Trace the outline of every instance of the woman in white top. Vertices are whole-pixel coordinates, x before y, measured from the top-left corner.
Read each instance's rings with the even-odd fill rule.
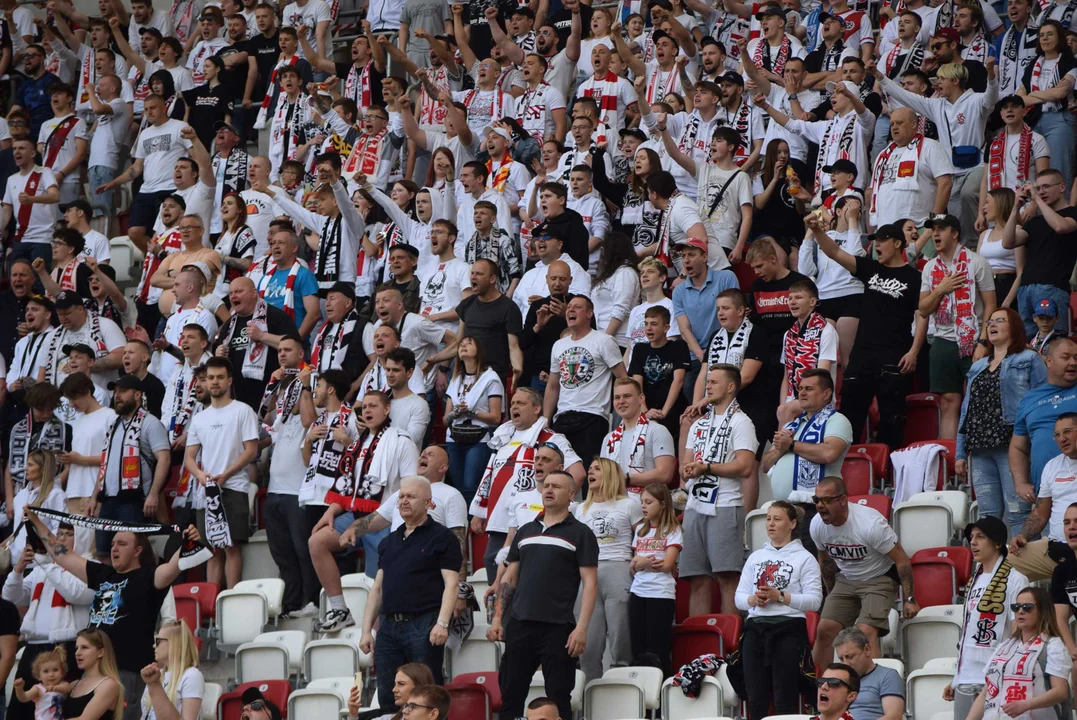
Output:
[[[592,16],[589,31],[589,36],[580,42],[580,52],[577,67],[578,77],[585,79],[591,77],[594,73],[591,57],[594,45],[604,45],[611,49],[612,54],[616,52],[614,43],[610,34],[612,21],[608,8],[597,8]]]
[[[637,255],[630,239],[622,233],[612,232],[603,244],[595,277],[592,283],[591,297],[594,307],[596,328],[615,339],[623,356],[629,343],[627,335],[627,322],[631,309],[638,304],[640,292],[639,278],[636,271]]]
[[[1073,161],[1077,123],[1068,109],[1068,101],[1073,92],[1075,84],[1075,61],[1066,41],[1067,29],[1056,20],[1048,20],[1041,23],[1038,32],[1037,58],[1027,66],[1018,94],[1024,98],[1026,107],[1038,105],[1042,112],[1033,129],[1040,133],[1047,142],[1050,152],[1051,166],[1061,172],[1066,183],[1067,191],[1072,187]]]
[[[449,457],[449,473],[454,485],[464,497],[466,503],[470,505],[492,450],[486,443],[490,438],[490,431],[500,424],[505,391],[503,383],[494,370],[487,365],[481,344],[470,335],[460,339],[457,350],[457,364],[445,394],[446,451]]]
[[[146,686],[141,701],[141,720],[199,720],[205,689],[204,677],[198,666],[199,662],[198,651],[194,637],[188,627],[182,622],[172,621],[164,624],[154,639],[155,649],[155,661],[140,672]]]
[[[255,257],[268,251],[268,239],[256,237],[246,222],[247,214],[246,205],[239,193],[229,192],[222,199],[220,209],[223,231],[217,241],[215,249],[220,255],[223,266],[213,291],[216,296],[222,299],[227,298],[231,280],[244,275],[250,268]]]
[[[762,718],[770,714],[795,714],[798,703],[800,663],[808,642],[805,611],[818,611],[822,602],[821,575],[817,559],[793,536],[804,513],[786,500],[774,501],[767,512],[766,527],[769,542],[749,556],[742,570],[735,597],[737,609],[749,612],[741,643],[745,682],[751,718]],[[774,713],[768,711],[773,699]]]
[[[984,209],[985,217],[990,227],[981,234],[976,251],[990,264],[995,282],[996,297],[1000,299],[998,307],[1013,307],[1024,266],[1026,249],[1023,245],[1013,249],[1005,249],[1002,244],[1003,230],[1015,204],[1015,192],[1008,188],[999,188],[989,191],[984,201]]]
[[[13,499],[14,511],[13,517],[17,523],[21,522],[24,509],[28,507],[42,507],[53,510],[66,511],[66,495],[60,483],[56,482],[57,462],[53,453],[36,448],[28,454],[25,469],[26,483]],[[26,542],[26,530],[21,529],[8,541],[12,559],[16,560],[21,556]],[[59,520],[43,517],[44,521],[54,533],[58,530]]]
[[[1058,627],[1050,593],[1042,588],[1028,587],[1021,591],[1011,609],[1015,617],[1013,633],[1000,643],[988,662],[985,671],[985,687],[975,699],[966,720],[1007,720],[1011,718],[1026,720],[1053,720],[1070,717],[1069,685],[1072,663]],[[987,692],[988,687],[992,690],[990,698]]]
[[[1018,602],[1017,597],[1029,584],[1028,578],[1011,566],[1007,559],[1007,545],[1008,531],[1006,523],[997,517],[985,515],[965,528],[964,534],[977,565],[965,597],[961,639],[958,650],[957,670],[952,682],[944,689],[943,698],[954,703],[953,720],[965,720],[974,701],[983,689],[985,668],[995,649],[1011,630],[1014,616],[1010,608],[1011,604]]]
[[[588,682],[601,677],[603,672],[603,656],[608,642],[613,667],[628,666],[632,661],[629,625],[629,595],[632,579],[630,567],[635,528],[643,518],[640,503],[627,496],[625,476],[615,461],[607,459],[594,459],[587,472],[588,494],[586,501],[574,510],[575,517],[592,529],[597,539],[599,548],[598,573],[598,594],[588,630],[586,648],[580,662]]]

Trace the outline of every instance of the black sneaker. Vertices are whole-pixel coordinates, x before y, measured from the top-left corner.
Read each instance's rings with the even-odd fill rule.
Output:
[[[315,628],[318,633],[333,633],[356,625],[355,621],[348,609],[341,610],[331,609],[326,614],[324,621],[317,623]]]

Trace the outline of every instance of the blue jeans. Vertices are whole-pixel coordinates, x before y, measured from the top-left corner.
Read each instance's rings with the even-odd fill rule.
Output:
[[[116,168],[96,165],[88,168],[88,176],[91,193],[89,199],[93,208],[95,217],[103,216],[107,218],[112,218],[114,207],[114,191],[107,191],[103,193],[97,193],[96,188],[114,179],[117,173]]]
[[[880,115],[877,119],[870,153],[872,163],[874,163],[879,154],[886,148],[889,142],[890,126],[890,117],[887,115]]]
[[[971,478],[981,515],[988,515],[1005,519],[1010,527],[1011,536],[1017,535],[1031,511],[1031,504],[1017,496],[1012,475],[1009,468],[1008,448],[1003,447],[992,450],[975,451],[970,454]]]
[[[480,442],[470,446],[464,446],[456,442],[445,442],[445,446],[449,459],[449,474],[452,479],[454,487],[461,492],[468,507],[477,490],[492,450],[485,442]]]
[[[391,528],[385,528],[377,532],[368,533],[362,536],[352,548],[344,552],[351,552],[358,549],[360,542],[363,548],[365,560],[364,573],[372,579],[376,577],[378,566],[378,547],[381,541],[391,532]],[[357,519],[354,513],[346,512],[334,518],[334,530],[339,534],[343,534]]]
[[[1060,318],[1058,329],[1068,334],[1070,315],[1069,309],[1070,299],[1069,293],[1053,285],[1042,284],[1020,285],[1017,294],[1017,309],[1024,323],[1028,338],[1034,338],[1038,330],[1033,318],[1035,313],[1035,309],[1040,300],[1047,298],[1055,301],[1058,307]]]
[[[1043,135],[1049,147],[1051,160],[1051,167],[1059,171],[1065,181],[1067,198],[1073,182],[1073,160],[1075,144],[1075,131],[1077,131],[1077,121],[1067,110],[1058,112],[1043,112],[1034,129]]]
[[[444,647],[431,645],[429,635],[437,620],[438,611],[434,610],[402,620],[391,621],[386,615],[382,615],[374,649],[374,661],[378,669],[377,682],[379,707],[392,708],[395,704],[392,692],[397,668],[408,663],[423,663],[433,672],[435,685],[441,685]]]

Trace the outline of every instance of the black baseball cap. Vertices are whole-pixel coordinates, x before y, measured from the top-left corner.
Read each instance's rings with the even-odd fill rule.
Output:
[[[874,240],[898,240],[904,246],[906,242],[905,234],[903,229],[899,223],[891,223],[880,226],[874,235]]]
[[[642,142],[647,142],[648,138],[644,132],[637,128],[624,128],[619,131],[619,137],[632,137],[638,139]]]
[[[337,281],[328,291],[328,293],[336,293],[341,294],[348,298],[354,302],[355,298],[354,283],[351,283],[343,281]]]
[[[756,14],[755,18],[760,21],[769,16],[779,17],[785,20],[785,12],[775,5],[767,5]]]
[[[282,720],[282,715],[280,710],[272,701],[268,700],[257,686],[253,686],[248,688],[242,693],[241,700],[243,706],[249,705],[257,701],[263,702],[270,714],[272,720]]]
[[[839,159],[833,163],[822,168],[824,173],[841,172],[849,173],[855,177],[858,175],[858,170],[856,164],[847,159]]]
[[[83,306],[83,299],[76,291],[66,290],[61,292],[56,296],[55,305],[57,309],[69,309],[75,307]]]
[[[390,251],[399,249],[403,250],[413,257],[417,259],[420,254],[418,248],[408,243],[399,243],[390,247]]]
[[[738,73],[733,71],[729,71],[724,74],[717,77],[716,79],[719,84],[723,82],[730,82],[738,85],[742,87],[744,86],[744,78]]]
[[[981,516],[977,521],[967,524],[963,532],[964,537],[966,541],[970,540],[972,529],[978,529],[990,540],[1000,547],[1004,556],[1006,553],[1007,543],[1009,534],[1007,524],[1002,520],[993,516]]]
[[[80,210],[88,217],[92,216],[92,207],[87,200],[80,198],[68,203],[59,205],[62,213],[66,213],[66,211],[73,208]]]
[[[952,215],[947,214],[945,215],[935,215],[929,218],[925,223],[925,227],[929,228],[942,227],[949,227],[959,232],[961,231],[961,223],[959,219]]]
[[[73,352],[78,352],[93,358],[96,358],[96,352],[88,344],[82,343],[65,344],[61,349],[64,355],[69,355]]]
[[[223,120],[219,120],[214,123],[213,127],[214,133],[218,132],[222,129],[227,129],[238,136],[240,134],[233,125]]]
[[[135,376],[130,374],[124,374],[116,380],[112,381],[107,384],[107,389],[111,391],[118,389],[131,389],[144,392],[144,387],[142,381]]]

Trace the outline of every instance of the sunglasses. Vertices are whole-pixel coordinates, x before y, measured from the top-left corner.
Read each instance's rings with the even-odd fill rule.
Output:
[[[266,710],[268,706],[266,702],[260,699],[253,701],[246,706],[250,709],[256,711]]]
[[[851,686],[845,681],[839,678],[831,677],[823,677],[817,679],[816,683],[819,688],[825,687],[835,689],[840,686],[844,686],[848,690],[852,691]]]
[[[832,502],[846,496],[843,494],[839,495],[831,496],[813,496],[812,501],[814,504],[826,506]]]
[[[168,638],[160,636],[154,637],[154,646],[156,647],[160,645],[161,643],[168,642]]]
[[[1012,613],[1023,612],[1029,612],[1033,611],[1036,607],[1035,603],[1011,603],[1010,608]]]

